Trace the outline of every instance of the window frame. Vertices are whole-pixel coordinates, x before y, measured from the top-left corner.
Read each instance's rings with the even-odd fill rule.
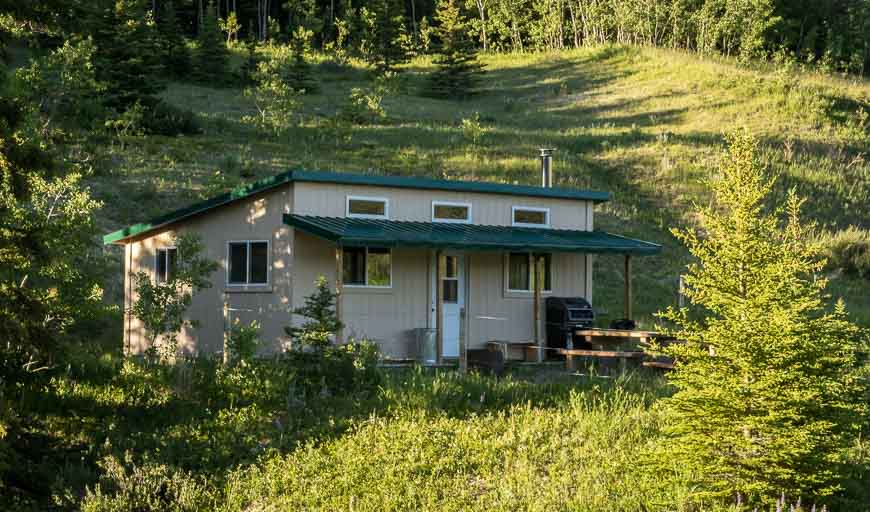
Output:
[[[393,249],[389,247],[365,246],[362,247],[352,246],[342,247],[342,258],[344,261],[344,250],[352,248],[364,248],[364,272],[365,284],[349,284],[345,282],[344,269],[342,269],[342,285],[344,288],[365,289],[378,289],[383,290],[392,289],[393,279]],[[369,250],[370,248],[387,250],[390,258],[389,271],[389,285],[372,285],[368,284],[369,280],[368,267],[368,262]]]
[[[473,221],[473,210],[472,203],[445,201],[433,200],[431,203],[431,218],[432,222],[462,224],[471,224]],[[467,207],[467,215],[466,219],[443,219],[435,217],[435,210],[437,206]]]
[[[534,287],[532,286],[534,269],[532,266],[529,269],[528,281],[530,289],[514,289],[510,287],[510,258],[511,254],[520,254],[525,255],[527,259],[530,253],[525,253],[512,251],[504,252],[504,272],[503,272],[505,292],[511,294],[534,294]],[[552,252],[544,252],[542,253],[533,253],[533,256],[540,256],[549,255],[550,261],[549,275],[550,289],[545,289],[542,284],[541,294],[552,294],[553,280],[553,268],[554,258]],[[544,283],[548,282],[545,274],[544,279]],[[546,272],[546,264],[543,272]]]
[[[246,239],[242,240],[226,240],[226,274],[225,283],[226,287],[235,289],[258,288],[263,288],[271,285],[271,262],[272,258],[271,241],[264,239]],[[262,283],[250,283],[251,273],[251,243],[266,243],[266,282]],[[246,267],[246,283],[230,282],[231,271],[230,267],[231,261],[231,256],[230,252],[232,244],[247,244]]]
[[[169,281],[169,250],[176,250],[176,262],[178,257],[177,246],[163,246],[155,248],[154,263],[154,281],[158,284],[163,284]],[[166,270],[167,274],[162,282],[160,279],[159,272],[159,260],[161,251],[164,251],[166,256]]]
[[[546,207],[537,207],[517,205],[513,205],[511,211],[511,216],[512,226],[517,227],[544,228],[551,228],[550,208]],[[526,223],[522,222],[515,222],[516,214],[517,210],[524,211],[541,212],[545,213],[545,223],[543,224]]]
[[[389,198],[372,196],[346,195],[346,203],[345,214],[347,218],[378,219],[389,219],[390,207],[390,202]],[[376,202],[380,202],[384,203],[384,215],[350,213],[350,202],[354,200]]]

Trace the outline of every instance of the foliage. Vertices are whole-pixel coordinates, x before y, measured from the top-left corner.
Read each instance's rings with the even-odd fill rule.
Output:
[[[57,167],[51,159],[53,148],[30,129],[27,113],[17,98],[4,93],[0,102],[0,333],[6,354],[19,352],[42,362],[50,358],[67,330],[77,321],[90,318],[99,307],[102,291],[98,284],[100,277],[100,258],[92,251],[91,241],[95,233],[93,212],[101,206],[82,183],[84,169]],[[5,88],[0,74],[0,91]]]
[[[474,42],[468,36],[466,22],[455,0],[440,0],[435,17],[438,24],[436,54],[436,70],[432,73],[425,93],[430,96],[449,99],[464,99],[474,95],[483,68],[477,60]]]
[[[25,99],[38,110],[43,120],[43,134],[47,135],[52,124],[57,121],[64,121],[68,125],[87,128],[101,110],[98,97],[104,90],[103,85],[97,81],[93,61],[95,47],[91,38],[64,41],[63,45],[46,56],[32,61],[29,67],[19,69],[16,73],[16,80],[22,84],[18,87],[26,94]]]
[[[257,111],[257,116],[246,116],[244,120],[264,130],[271,131],[276,137],[284,134],[294,123],[294,115],[299,106],[298,93],[286,81],[281,73],[282,61],[272,56],[270,59],[262,61],[257,64],[257,70],[253,77],[256,85],[245,89],[245,96],[252,100]]]
[[[374,20],[372,46],[368,61],[377,68],[378,72],[391,71],[395,70],[396,66],[407,61],[408,57],[407,50],[407,34],[405,24],[405,3],[400,0],[371,0],[371,10]]]
[[[231,328],[228,339],[228,348],[231,356],[230,361],[236,364],[242,362],[248,363],[253,360],[260,342],[259,323],[254,321],[247,325],[242,324],[237,318]]]
[[[471,148],[475,148],[479,145],[484,133],[484,129],[480,122],[480,115],[476,111],[473,116],[469,118],[465,118],[461,120],[462,135],[466,142]]]
[[[165,87],[165,83],[160,79],[163,69],[158,33],[151,15],[146,12],[143,0],[119,0],[115,2],[99,2],[95,20],[91,22],[93,39],[96,49],[94,56],[94,62],[97,78],[105,87],[104,101],[107,107],[123,111],[138,101],[146,109],[156,102],[155,95]]]
[[[229,55],[225,42],[221,34],[215,7],[213,2],[209,2],[197,37],[198,45],[196,53],[196,70],[198,78],[202,81],[212,84],[218,84],[227,82],[227,71]]]
[[[161,37],[160,41],[166,69],[171,76],[177,78],[187,77],[190,72],[191,56],[181,29],[179,25],[175,6],[172,0],[166,0],[162,5],[162,10],[158,22],[158,28]]]
[[[825,246],[824,253],[827,259],[827,268],[834,270],[840,270],[849,275],[853,275],[866,279],[870,279],[870,235],[867,231],[851,226],[845,230],[840,231],[821,241]]]
[[[194,135],[202,132],[202,128],[194,113],[189,110],[175,106],[164,101],[160,101],[146,111],[140,120],[142,131],[147,134],[162,135],[170,137],[180,135]]]
[[[202,255],[204,245],[196,234],[182,234],[175,237],[171,245],[176,248],[176,260],[167,264],[167,279],[163,282],[153,282],[150,272],[140,271],[132,276],[135,288],[136,298],[131,307],[131,313],[140,320],[149,339],[149,352],[163,361],[172,361],[178,354],[177,337],[184,326],[197,327],[193,322],[185,318],[185,312],[191,303],[193,294],[212,285],[208,277],[218,268],[217,262],[208,259]]]
[[[145,109],[138,100],[116,116],[108,119],[104,123],[104,127],[113,132],[120,144],[120,149],[124,151],[127,138],[144,135],[144,130],[143,126],[145,117]]]
[[[292,50],[293,54],[291,63],[288,70],[288,78],[289,86],[300,94],[312,94],[318,92],[318,86],[312,75],[312,71],[310,63],[306,59],[305,53],[306,51],[307,41],[310,36],[305,33],[306,28],[300,27],[294,31],[291,42]]]
[[[685,244],[697,261],[688,266],[685,294],[695,309],[667,309],[661,317],[677,326],[665,331],[684,342],[669,345],[664,351],[676,359],[678,367],[669,379],[678,391],[662,404],[672,418],[661,466],[672,469],[675,461],[695,474],[700,485],[698,497],[733,497],[736,493],[748,501],[772,503],[782,493],[816,501],[837,491],[842,480],[840,455],[855,439],[866,408],[856,374],[858,350],[864,348],[865,334],[848,320],[842,301],[829,311],[824,302],[827,281],[817,275],[824,263],[818,257],[818,247],[809,242],[798,215],[802,202],[791,192],[784,206],[771,208],[765,203],[773,189],[773,179],[767,177],[757,155],[757,142],[744,131],[729,135],[729,151],[720,168],[721,179],[711,183],[716,204],[698,210],[702,235],[690,230],[673,230],[674,235]],[[784,212],[787,217],[784,226],[778,217]]]
[[[316,289],[314,293],[306,298],[303,306],[294,309],[293,314],[308,318],[300,327],[285,327],[285,331],[294,341],[299,343],[303,346],[310,347],[321,350],[330,344],[330,338],[343,328],[343,324],[336,315],[335,303],[336,295],[330,288],[327,279],[323,276],[319,276],[315,282]]]
[[[381,104],[383,95],[378,88],[355,88],[351,89],[350,93],[342,107],[339,113],[339,117],[343,120],[360,125],[373,124],[385,118],[386,114]]]
[[[220,30],[226,35],[226,43],[228,44],[237,41],[239,32],[241,29],[237,12],[233,11],[227,15],[226,19],[219,19]]]

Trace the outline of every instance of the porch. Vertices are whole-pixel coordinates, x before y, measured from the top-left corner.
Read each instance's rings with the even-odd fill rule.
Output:
[[[284,222],[299,232],[328,244],[334,255],[333,275],[336,297],[336,312],[341,320],[351,326],[355,323],[353,306],[399,290],[409,299],[395,297],[392,303],[369,315],[368,325],[408,324],[406,302],[415,302],[413,328],[429,329],[435,336],[433,363],[455,359],[464,371],[469,348],[485,348],[488,340],[503,339],[533,343],[539,361],[545,357],[546,341],[544,334],[542,300],[545,295],[592,297],[592,257],[600,253],[625,257],[625,318],[631,318],[632,289],[631,280],[632,257],[659,253],[660,245],[602,232],[574,230],[311,216],[285,213]],[[360,254],[367,258],[372,248],[401,251],[398,257],[389,252],[390,271],[389,287],[349,284],[344,281],[359,263]],[[326,253],[320,252],[307,258],[323,260]],[[403,265],[397,273],[392,267],[394,259]],[[339,332],[338,341],[344,340],[348,332]],[[404,281],[394,283],[394,275]],[[425,303],[425,315],[419,311]]]

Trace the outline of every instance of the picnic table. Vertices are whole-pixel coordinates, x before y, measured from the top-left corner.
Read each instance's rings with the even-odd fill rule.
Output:
[[[583,328],[575,330],[575,335],[583,339],[590,348],[573,348],[559,349],[558,353],[566,357],[566,368],[573,371],[575,363],[575,358],[580,357],[607,360],[617,359],[619,363],[620,372],[625,372],[628,360],[643,360],[647,354],[642,350],[624,350],[614,349],[614,346],[627,341],[636,340],[642,345],[649,343],[652,338],[669,342],[673,338],[663,336],[658,333],[651,331],[612,329]]]

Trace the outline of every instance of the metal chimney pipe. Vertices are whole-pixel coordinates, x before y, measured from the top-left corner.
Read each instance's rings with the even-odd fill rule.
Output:
[[[540,149],[542,188],[552,188],[553,184],[552,154],[555,149],[540,148]]]

